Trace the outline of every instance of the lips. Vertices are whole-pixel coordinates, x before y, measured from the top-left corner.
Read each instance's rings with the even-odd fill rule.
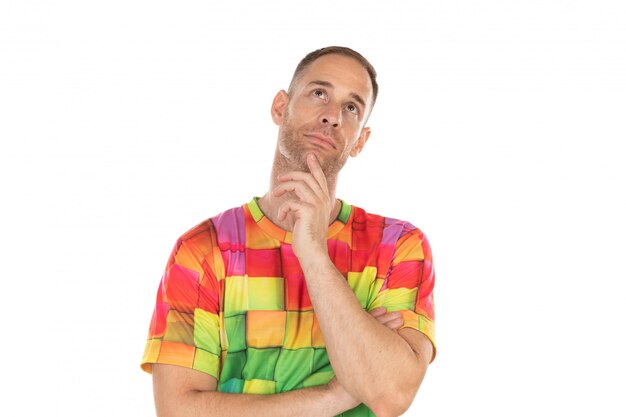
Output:
[[[334,143],[333,139],[325,135],[318,133],[308,133],[304,135],[311,139],[315,142],[325,147],[329,148],[336,149],[335,143]]]

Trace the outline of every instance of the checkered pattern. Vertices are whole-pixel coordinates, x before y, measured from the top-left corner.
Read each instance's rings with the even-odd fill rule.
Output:
[[[304,275],[291,247],[291,233],[280,229],[264,216],[255,198],[246,205],[229,210],[198,225],[179,239],[169,260],[158,290],[156,303],[141,367],[150,373],[152,363],[172,364],[195,369],[210,374],[218,380],[218,389],[223,392],[269,394],[328,383],[334,375],[325,347],[325,343],[308,294]],[[405,326],[421,331],[434,343],[434,317],[432,293],[434,278],[430,248],[424,234],[409,223],[366,213],[363,209],[343,203],[338,217],[327,230],[329,255],[354,292],[362,307],[368,311],[383,305],[390,311],[402,311]],[[369,410],[363,405],[343,415],[369,415]]]

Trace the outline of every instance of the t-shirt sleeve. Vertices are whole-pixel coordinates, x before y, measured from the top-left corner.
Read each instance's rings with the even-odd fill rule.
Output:
[[[390,267],[383,284],[375,298],[368,308],[370,311],[378,307],[386,307],[387,311],[400,311],[404,322],[402,328],[412,328],[426,335],[433,345],[433,361],[436,353],[434,318],[433,290],[435,279],[431,249],[426,237],[419,229],[413,228],[404,233],[397,241]]]
[[[221,348],[219,308],[218,283],[214,273],[213,260],[214,253],[210,233],[203,235],[199,233],[192,239],[181,238],[177,243],[168,261],[157,291],[156,302],[140,367],[151,374],[153,363],[177,365],[207,373],[219,380]]]

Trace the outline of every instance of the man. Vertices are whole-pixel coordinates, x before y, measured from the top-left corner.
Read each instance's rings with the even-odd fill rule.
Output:
[[[335,198],[338,173],[349,157],[356,157],[369,139],[370,129],[365,125],[377,95],[376,72],[366,59],[350,48],[330,47],[311,52],[299,63],[287,93],[281,90],[272,101],[271,115],[279,130],[269,191],[262,197],[207,220],[184,234],[174,248],[159,288],[155,310],[141,367],[152,374],[158,416],[336,416],[397,416],[410,406],[434,353],[432,290],[434,279],[430,249],[423,232],[406,222],[374,215]]]

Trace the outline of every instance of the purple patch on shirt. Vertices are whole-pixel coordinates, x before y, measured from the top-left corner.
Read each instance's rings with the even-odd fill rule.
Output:
[[[211,219],[215,227],[219,244],[222,248],[224,243],[230,243],[230,248],[237,248],[237,250],[242,250],[245,246],[245,224],[243,207],[238,207],[226,211],[219,215],[214,217]]]
[[[381,243],[385,245],[390,245],[395,246],[396,243],[402,232],[403,228],[403,222],[396,219],[390,218],[385,218],[385,229],[384,227]]]

